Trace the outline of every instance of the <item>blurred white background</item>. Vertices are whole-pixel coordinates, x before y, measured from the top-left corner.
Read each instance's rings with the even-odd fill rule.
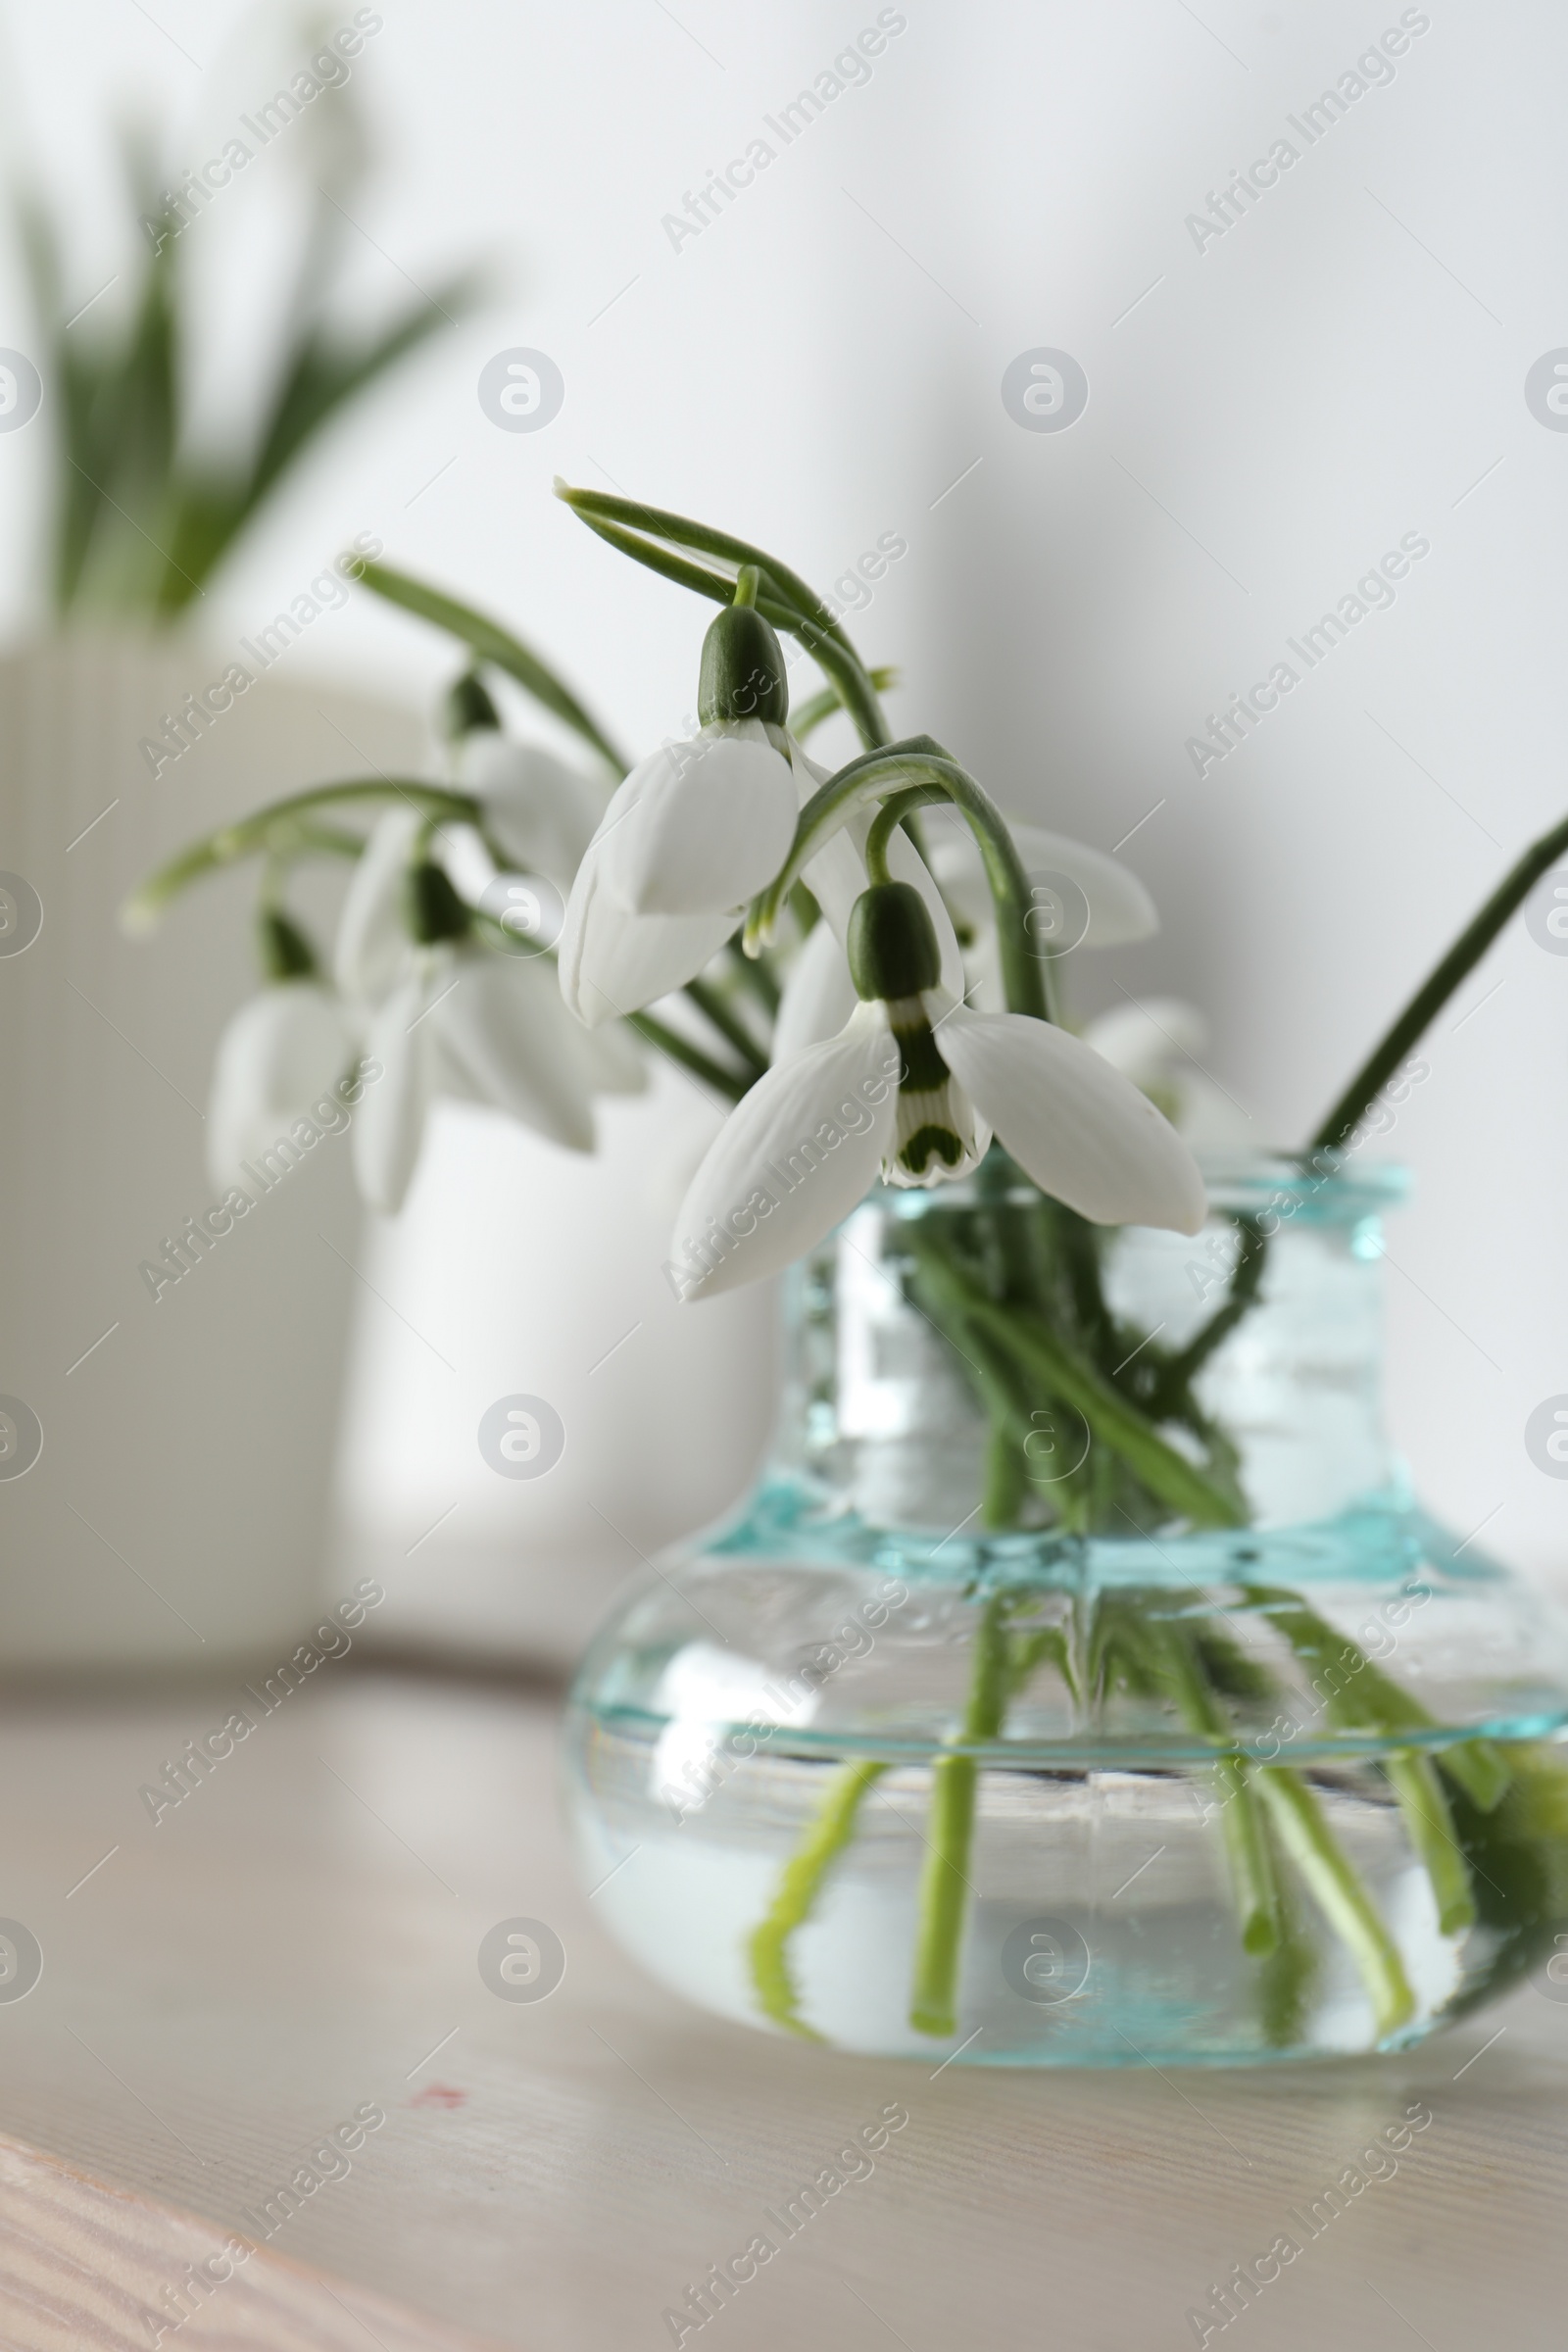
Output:
[[[1086,1008],[1154,990],[1193,997],[1212,1021],[1211,1069],[1254,1113],[1259,1141],[1300,1142],[1405,992],[1521,846],[1561,814],[1568,441],[1526,409],[1526,370],[1568,338],[1568,155],[1560,135],[1568,23],[1544,6],[1254,6],[1250,0],[1117,0],[1097,10],[902,1],[884,52],[703,232],[674,244],[664,222],[879,16],[870,0],[801,0],[784,12],[692,0],[602,0],[592,11],[390,0],[355,70],[382,158],[357,229],[365,309],[388,308],[475,253],[493,259],[499,294],[340,426],[202,608],[198,629],[224,647],[268,617],[354,533],[514,623],[590,690],[633,748],[679,728],[693,701],[703,611],[604,549],[549,497],[556,472],[727,522],[829,588],[886,532],[908,542],[852,626],[868,658],[906,665],[897,721],[942,735],[1007,805],[1123,853],[1162,905],[1163,938],[1100,965]],[[1560,1573],[1565,1491],[1526,1457],[1526,1415],[1568,1383],[1568,1251],[1559,1195],[1568,1140],[1568,966],[1517,923],[1439,1027],[1390,1146],[1416,1170],[1416,1200],[1391,1233],[1394,1429],[1432,1506],[1524,1566]],[[202,0],[79,0],[68,11],[11,12],[7,146],[74,217],[82,302],[111,277],[106,125],[140,115],[175,166],[203,161],[311,45],[291,20]],[[450,1428],[391,1325],[367,1323],[350,1487],[416,1531],[480,1469],[467,1406]],[[253,396],[270,301],[267,155],[191,229],[226,321],[208,390],[215,417]],[[1432,552],[1247,741],[1200,778],[1185,744],[1409,532]],[[297,667],[422,698],[453,672],[434,635],[360,597],[289,652]],[[706,1460],[703,1431],[723,1400],[694,1392],[622,1473],[665,1485],[670,1522],[743,1485],[758,1430]],[[538,1292],[504,1308],[540,1326],[541,1390],[561,1352],[551,1216],[577,1175],[519,1138],[509,1213],[538,1227]],[[498,431],[475,398],[483,363],[510,345],[547,351],[565,379],[561,414],[536,434]],[[1000,398],[1007,363],[1037,346],[1066,349],[1088,372],[1089,408],[1067,432],[1022,431]],[[1413,33],[1395,70],[1310,145],[1287,124],[1400,22]],[[1242,220],[1199,248],[1187,218],[1284,136],[1300,158]],[[36,520],[37,442],[0,441],[0,533],[21,552]],[[642,1312],[627,1233],[573,1360],[584,1367]],[[600,1378],[669,1390],[663,1323],[653,1313]],[[403,1301],[441,1271],[382,1235],[368,1267]],[[0,277],[0,343],[27,348],[27,309],[12,253]],[[19,552],[0,582],[7,628],[32,619]]]

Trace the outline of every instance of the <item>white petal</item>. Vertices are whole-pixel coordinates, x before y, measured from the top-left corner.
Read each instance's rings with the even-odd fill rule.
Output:
[[[368,1057],[381,1065],[381,1077],[367,1085],[352,1133],[355,1171],[362,1194],[369,1205],[391,1215],[402,1206],[417,1160],[432,1085],[435,1049],[432,1003],[451,980],[451,955],[420,956],[417,969],[392,992],[371,1021],[368,1041]]]
[[[795,829],[797,795],[791,768],[757,720],[726,727],[711,726],[690,742],[666,745],[634,772],[640,787],[634,796],[621,786],[622,817],[605,841],[606,880],[612,892],[635,912],[682,915],[737,908],[770,880],[786,857]]]
[[[1184,1073],[1192,1060],[1206,1052],[1208,1040],[1207,1024],[1197,1008],[1179,1000],[1153,999],[1137,1003],[1130,1002],[1095,1018],[1083,1031],[1084,1041],[1140,1087],[1164,1087]]]
[[[570,1149],[592,1151],[594,1131],[585,1071],[571,1023],[547,967],[534,960],[470,948],[455,956],[452,976],[428,1017],[439,1026],[443,1051],[455,1058],[484,1099],[528,1126]]]
[[[839,1038],[804,1051],[766,1072],[731,1114],[691,1183],[672,1240],[670,1272],[685,1298],[705,1298],[772,1275],[791,1263],[834,1228],[870,1189],[893,1125],[897,1054],[878,1009],[862,1005]]]
[[[1081,890],[1088,911],[1088,924],[1077,944],[1100,948],[1130,944],[1152,935],[1158,928],[1157,911],[1146,888],[1120,861],[1078,841],[1009,817],[1008,827],[1025,869],[1033,876],[1062,875]],[[980,930],[994,922],[994,906],[975,837],[964,820],[939,813],[931,818],[929,833],[934,870],[955,908],[969,926]]]
[[[1153,935],[1159,927],[1155,905],[1144,884],[1115,858],[1078,842],[1028,823],[1014,822],[1010,827],[1021,858],[1028,872],[1061,873],[1080,887],[1089,906],[1089,923],[1081,944],[1096,949],[1135,943]]]
[[[458,761],[459,782],[482,801],[486,829],[519,871],[548,875],[564,894],[569,889],[588,845],[606,812],[606,796],[601,786],[538,745],[512,740],[490,729],[479,729],[466,738]]]
[[[771,1058],[776,1063],[805,1049],[839,1035],[858,1003],[843,945],[826,920],[813,926],[785,981],[774,1029]]]
[[[341,1005],[329,990],[313,981],[297,980],[270,986],[241,1007],[226,1026],[218,1048],[208,1118],[207,1158],[212,1181],[224,1187],[245,1182],[238,1164],[285,1138],[294,1123],[337,1085],[353,1059],[354,1042]]]
[[[732,912],[692,916],[632,915],[615,903],[603,882],[600,846],[591,845],[572,886],[558,950],[560,993],[572,1013],[590,1028],[644,1007],[691,980],[722,946],[736,926]]]
[[[1041,1188],[1097,1224],[1148,1224],[1194,1234],[1207,1213],[1203,1182],[1187,1147],[1148,1099],[1089,1047],[1060,1028],[1021,1014],[977,1015],[960,1006],[949,1013],[936,1033],[941,1054],[1006,1148]]]
[[[422,819],[416,810],[402,808],[387,811],[377,821],[351,877],[340,915],[333,958],[335,983],[345,997],[360,1004],[377,1004],[389,993],[403,971],[410,940],[403,913],[403,896],[410,856]]]

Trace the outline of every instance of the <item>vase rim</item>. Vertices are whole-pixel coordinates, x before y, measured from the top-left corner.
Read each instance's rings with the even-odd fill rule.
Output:
[[[1397,1161],[1368,1161],[1359,1156],[1258,1151],[1225,1153],[1200,1162],[1211,1209],[1223,1212],[1294,1216],[1306,1211],[1311,1221],[1349,1222],[1403,1203],[1410,1192],[1410,1172]],[[914,1218],[973,1208],[979,1201],[1039,1199],[1039,1188],[995,1145],[981,1168],[957,1182],[925,1189],[875,1185],[859,1207],[873,1205],[894,1217]]]

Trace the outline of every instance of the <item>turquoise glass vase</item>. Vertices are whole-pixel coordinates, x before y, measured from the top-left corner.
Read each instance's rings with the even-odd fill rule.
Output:
[[[1146,1398],[1227,1299],[1237,1306],[1193,1381],[1188,1414],[1240,1498],[1231,1524],[1202,1526],[1137,1494],[1105,1454],[1101,1420],[1056,1390],[1030,1410],[1011,1526],[987,1528],[988,1370],[931,1311],[921,1266],[984,1265],[988,1235],[1050,1209],[1014,1169],[994,1159],[974,1179],[931,1193],[876,1191],[788,1281],[785,1396],[774,1457],[735,1521],[641,1576],[614,1608],[577,1677],[566,1734],[568,1812],[596,1910],[644,1967],[692,2002],[735,2020],[851,2051],[1014,2065],[1255,2063],[1406,2047],[1535,1971],[1544,1986],[1568,1938],[1568,1627],[1532,1588],[1423,1514],[1386,1446],[1381,1419],[1381,1218],[1402,1193],[1397,1173],[1258,1162],[1211,1174],[1211,1223],[1198,1239],[1129,1228],[1094,1243],[1113,1328],[1145,1336],[1108,1387]]]

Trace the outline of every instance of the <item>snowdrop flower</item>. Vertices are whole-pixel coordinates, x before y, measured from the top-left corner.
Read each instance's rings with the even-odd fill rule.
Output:
[[[402,975],[410,940],[406,914],[407,880],[424,819],[417,809],[397,807],[379,816],[353,870],[340,912],[333,954],[333,973],[339,991],[353,1004],[371,1006],[383,1001]]]
[[[859,1002],[851,973],[846,949],[829,922],[819,919],[806,939],[785,980],[774,1026],[770,1056],[775,1064],[806,1049],[839,1035]]]
[[[1024,922],[1041,956],[1081,946],[1098,949],[1131,944],[1152,936],[1158,928],[1158,914],[1145,886],[1112,857],[1025,821],[1008,818],[1008,828],[1032,887],[1032,902]],[[983,1010],[1002,1009],[1004,999],[992,898],[975,838],[967,825],[931,810],[927,834],[933,869],[956,920],[965,933],[965,966],[970,982],[966,1000]]]
[[[1178,1000],[1154,999],[1143,1004],[1130,1003],[1088,1023],[1083,1040],[1150,1098],[1200,1157],[1220,1157],[1253,1148],[1256,1134],[1250,1116],[1196,1063],[1208,1049],[1208,1026],[1198,1009]]]
[[[1105,949],[1142,941],[1158,931],[1158,913],[1144,884],[1115,858],[1068,837],[1009,816],[1006,824],[1023,866],[1032,877],[1054,876],[1076,887],[1083,897],[1081,944]],[[969,928],[977,932],[995,922],[994,905],[976,840],[967,823],[935,809],[926,811],[933,868],[952,908]],[[1041,906],[1036,926],[1042,947],[1055,944],[1049,935],[1053,909]]]
[[[670,1270],[683,1298],[708,1297],[779,1271],[824,1237],[859,1200],[879,1173],[892,1184],[925,1186],[962,1176],[982,1157],[994,1131],[1040,1189],[1096,1222],[1148,1224],[1196,1233],[1206,1214],[1203,1183],[1187,1148],[1147,1098],[1088,1047],[1058,1027],[1026,1015],[973,1013],[942,988],[937,934],[918,891],[893,882],[864,892],[850,925],[849,961],[860,1002],[838,1036],[778,1061],[742,1100],[698,1170],[678,1219]]]
[[[541,746],[510,739],[491,727],[481,727],[468,733],[456,755],[456,782],[479,801],[484,830],[517,872],[543,875],[564,895],[569,892],[595,830],[605,815],[605,794],[595,782]]]
[[[588,846],[572,887],[560,946],[561,986],[568,1007],[589,1026],[640,1008],[694,977],[733,933],[743,905],[776,873],[793,840],[800,793],[784,724],[789,699],[782,656],[774,631],[749,604],[738,602],[718,613],[704,642],[699,701],[700,732],[695,738],[663,746],[638,764],[618,787]]]
[[[823,920],[813,926],[786,978],[774,1029],[773,1062],[839,1034],[858,1001],[849,966],[846,942],[855,907],[869,883],[862,852],[876,811],[868,808],[852,817],[805,866],[803,878],[820,906]],[[886,859],[889,876],[918,890],[938,939],[942,985],[954,998],[965,998],[965,965],[939,880],[902,828],[887,843]],[[802,777],[802,806],[830,776],[792,742],[792,758]]]
[[[595,1141],[588,1081],[578,1037],[563,1005],[550,967],[541,958],[495,954],[473,941],[466,910],[442,868],[427,860],[412,869],[408,884],[416,946],[406,953],[404,971],[368,1024],[368,1049],[383,1074],[366,1100],[354,1131],[355,1167],[361,1189],[370,1205],[391,1214],[401,1206],[416,1162],[431,1100],[438,1092],[496,1107],[570,1150],[591,1151]]]
[[[263,919],[273,982],[243,1005],[227,1024],[218,1047],[208,1114],[207,1158],[212,1181],[223,1188],[242,1182],[241,1163],[272,1149],[319,1105],[330,1129],[348,1123],[333,1095],[355,1061],[355,1040],[338,998],[315,976],[315,960],[306,943],[287,918],[274,913]]]

